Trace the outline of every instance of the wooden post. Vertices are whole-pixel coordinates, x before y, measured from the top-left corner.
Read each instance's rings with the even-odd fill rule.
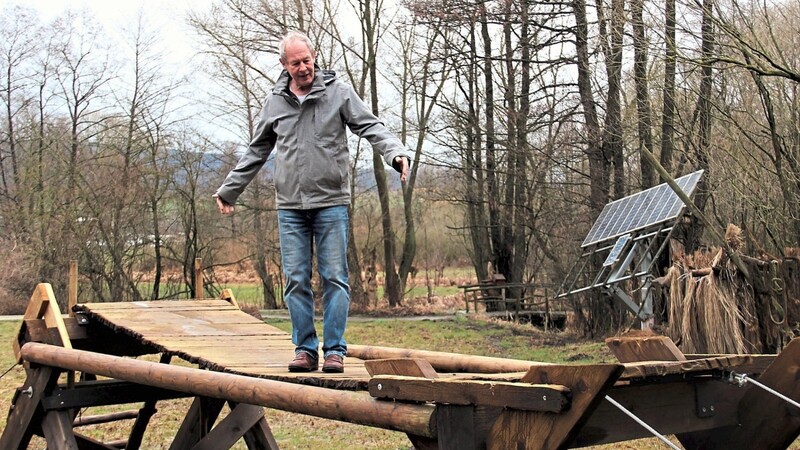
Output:
[[[202,264],[202,258],[196,258],[195,261],[195,287],[194,285],[195,297],[197,299],[204,299],[203,269]]]
[[[70,317],[74,317],[73,307],[77,305],[78,287],[78,260],[70,260],[69,265],[68,294],[68,314]]]

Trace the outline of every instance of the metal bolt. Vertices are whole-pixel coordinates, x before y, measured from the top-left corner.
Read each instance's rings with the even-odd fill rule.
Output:
[[[29,398],[32,398],[33,392],[33,388],[34,387],[30,386],[28,388],[20,392],[27,395],[28,395]]]
[[[701,411],[704,413],[708,411],[707,410],[706,407],[702,407]]]
[[[380,384],[377,384],[377,388],[380,392],[382,389],[382,384],[378,383]]]
[[[713,405],[710,406],[710,411],[712,411],[712,413],[715,409]]]
[[[547,396],[545,395],[543,395],[542,398],[543,401],[546,401],[547,400]]]

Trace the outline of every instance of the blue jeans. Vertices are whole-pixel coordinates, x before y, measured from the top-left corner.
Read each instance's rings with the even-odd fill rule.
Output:
[[[311,284],[312,260],[315,247],[317,255],[317,265],[322,285],[323,327],[323,355],[338,354],[345,357],[347,349],[343,336],[346,328],[350,297],[347,260],[348,208],[345,204],[326,208],[303,210],[279,209],[278,214],[279,235],[285,284],[285,298],[292,325],[292,339],[297,351],[304,351],[313,355],[318,355],[319,340],[314,323],[314,302]]]

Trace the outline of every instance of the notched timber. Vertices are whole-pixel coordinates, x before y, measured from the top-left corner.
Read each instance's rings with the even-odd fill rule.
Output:
[[[520,410],[534,411],[561,412],[569,409],[569,389],[563,385],[517,383],[485,381],[442,379],[429,379],[414,377],[381,375],[372,378],[369,383],[369,391],[372,396],[381,399],[387,399],[441,403],[445,404],[494,406]]]

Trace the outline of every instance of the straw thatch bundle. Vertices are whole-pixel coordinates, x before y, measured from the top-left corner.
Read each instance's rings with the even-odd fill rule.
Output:
[[[660,283],[669,289],[668,324],[664,331],[687,353],[743,353],[761,350],[754,293],[742,276],[731,263],[724,249],[718,249],[714,252],[698,252],[684,257],[682,261],[676,260]],[[726,240],[731,250],[738,251],[742,244],[741,230],[731,224],[726,231]],[[699,267],[703,269],[689,269]]]

